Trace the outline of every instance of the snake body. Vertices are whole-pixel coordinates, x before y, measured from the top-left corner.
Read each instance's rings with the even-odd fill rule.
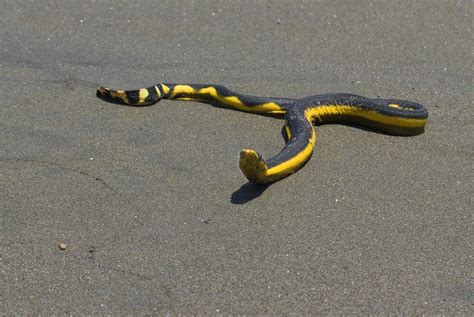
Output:
[[[428,112],[423,106],[417,103],[403,100],[389,99],[371,99],[351,94],[335,93],[316,95],[300,99],[260,97],[239,94],[223,86],[208,84],[182,84],[162,83],[151,87],[128,91],[120,90],[114,90],[103,87],[97,88],[97,97],[110,102],[135,106],[146,106],[154,104],[162,99],[196,101],[235,110],[279,117],[284,117],[285,121],[284,131],[286,144],[278,154],[266,160],[257,152],[251,149],[245,149],[241,151],[239,165],[244,175],[252,182],[264,184],[279,180],[297,171],[308,161],[312,154],[316,140],[314,125],[318,125],[326,123],[340,123],[361,125],[387,134],[409,136],[423,133],[428,117]]]

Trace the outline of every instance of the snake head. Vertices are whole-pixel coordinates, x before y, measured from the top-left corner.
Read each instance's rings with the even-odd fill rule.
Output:
[[[239,164],[241,169],[243,173],[250,181],[261,184],[268,183],[268,179],[266,177],[267,169],[267,164],[263,159],[260,154],[253,150],[249,149],[245,149],[241,151],[240,156]]]

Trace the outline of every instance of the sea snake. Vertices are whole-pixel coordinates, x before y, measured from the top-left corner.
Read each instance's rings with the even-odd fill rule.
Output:
[[[182,84],[162,83],[151,87],[128,91],[120,90],[114,90],[103,87],[97,88],[97,97],[110,102],[135,106],[146,106],[154,104],[162,99],[195,101],[207,103],[219,107],[229,108],[235,110],[285,118],[284,134],[286,145],[279,153],[268,159],[264,159],[256,151],[249,149],[241,150],[239,164],[244,175],[252,182],[263,184],[277,181],[297,171],[308,161],[312,154],[316,140],[314,125],[318,125],[326,123],[339,123],[360,125],[389,134],[396,135],[410,136],[423,133],[428,117],[428,112],[423,106],[417,103],[403,100],[389,99],[371,99],[352,94],[336,93],[320,94],[299,99],[260,97],[239,94],[223,86],[210,84]]]

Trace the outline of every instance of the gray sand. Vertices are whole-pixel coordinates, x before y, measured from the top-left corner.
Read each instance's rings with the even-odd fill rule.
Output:
[[[4,0],[0,2],[0,219],[0,313],[68,313],[291,314],[473,314],[473,290],[471,282],[474,133],[472,109],[472,1],[409,1],[135,1],[24,1]],[[395,137],[343,125],[317,127],[318,141],[312,159],[300,172],[265,189],[247,183],[237,164],[241,148],[255,148],[267,157],[282,148],[282,120],[210,107],[201,103],[164,101],[149,108],[132,108],[105,103],[94,96],[98,84],[127,89],[153,85],[159,82],[219,83],[242,93],[293,98],[328,92],[347,92],[372,97],[409,99],[426,105],[431,117],[425,134],[414,137]],[[69,245],[64,252],[57,246],[60,242]]]

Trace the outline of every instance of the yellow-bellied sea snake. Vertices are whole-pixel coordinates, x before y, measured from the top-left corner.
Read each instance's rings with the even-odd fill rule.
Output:
[[[249,149],[242,150],[240,156],[240,167],[243,173],[250,181],[263,184],[279,180],[293,173],[302,167],[311,157],[316,140],[316,135],[313,125],[328,123],[344,123],[362,125],[388,134],[409,136],[423,133],[428,117],[428,112],[423,106],[417,103],[403,100],[387,99],[370,99],[353,94],[335,93],[316,95],[300,99],[272,98],[242,95],[220,85],[204,84],[176,84],[166,83],[136,90],[123,91],[99,87],[96,96],[107,101],[134,106],[145,106],[154,104],[163,99],[196,101],[241,111],[284,117],[285,121],[286,145],[279,153],[268,159],[263,159],[256,151]]]

